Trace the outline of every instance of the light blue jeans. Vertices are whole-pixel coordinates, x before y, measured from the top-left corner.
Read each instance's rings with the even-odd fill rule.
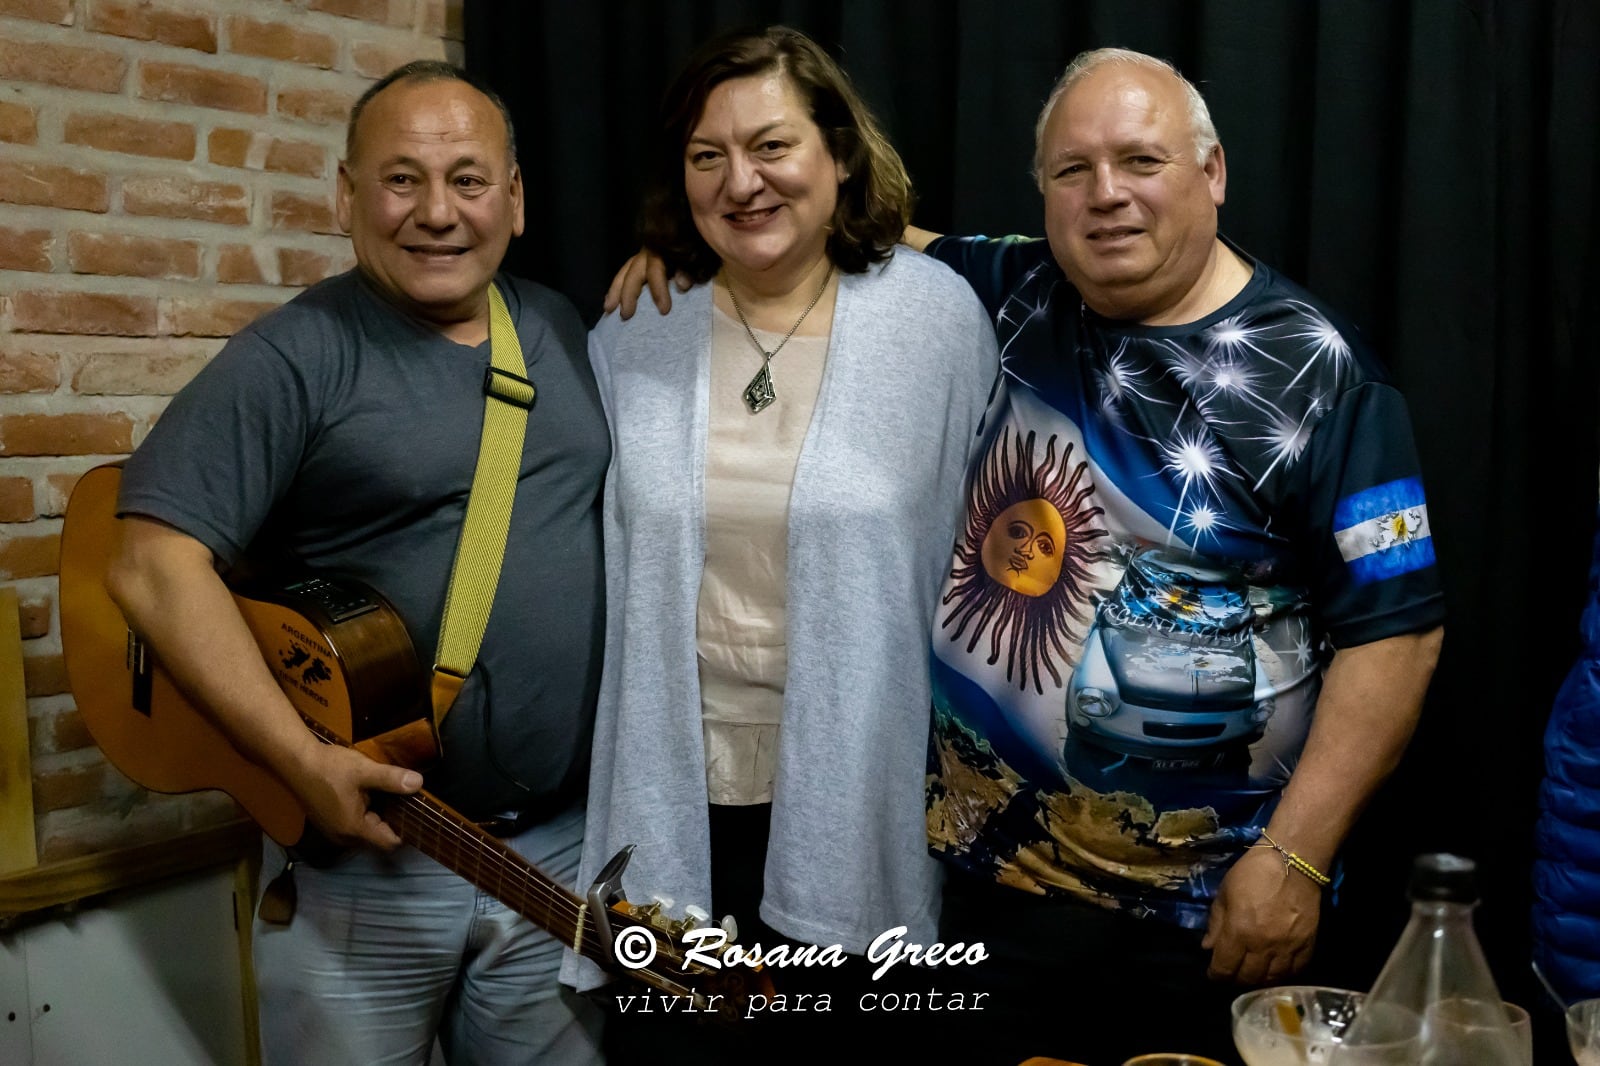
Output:
[[[263,1061],[266,1066],[419,1066],[428,1062],[435,1037],[454,1066],[586,1066],[600,1063],[601,1009],[558,983],[562,945],[494,899],[411,847],[394,852],[352,851],[330,867],[295,866],[298,905],[289,926],[254,923],[254,961],[260,1007]],[[504,842],[559,882],[570,885],[577,872],[584,822],[581,805]],[[268,840],[260,883],[267,885],[284,866],[284,851]]]

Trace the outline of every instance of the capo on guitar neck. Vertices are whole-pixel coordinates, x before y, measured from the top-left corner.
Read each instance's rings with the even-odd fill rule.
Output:
[[[630,844],[624,847],[609,860],[599,873],[588,891],[586,899],[595,923],[606,968],[616,971],[618,964],[614,944],[614,933],[609,919],[611,904],[626,900],[622,886],[621,877],[630,859],[635,846]],[[581,948],[574,944],[574,950],[581,952]]]

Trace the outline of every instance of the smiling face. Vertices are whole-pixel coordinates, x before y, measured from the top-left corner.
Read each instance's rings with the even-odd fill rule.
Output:
[[[1137,65],[1107,64],[1090,72],[1059,99],[1046,124],[1041,143],[1041,178],[1047,235],[1055,258],[1090,308],[1107,317],[1148,321],[1179,306],[1197,285],[1216,245],[1217,211],[1225,192],[1225,163],[1220,145],[1198,162],[1185,92],[1178,79],[1165,72]]]
[[[780,288],[803,277],[825,254],[827,234],[843,177],[805,103],[785,75],[774,70],[771,74],[731,79],[712,88],[685,148],[684,187],[696,228],[729,274],[752,286],[770,278]]]
[[[512,238],[523,230],[521,177],[510,154],[504,120],[488,98],[463,81],[399,81],[372,98],[358,120],[349,159],[341,164],[337,203],[338,221],[350,233],[359,268],[394,305],[461,343],[477,343],[487,336],[487,290]]]

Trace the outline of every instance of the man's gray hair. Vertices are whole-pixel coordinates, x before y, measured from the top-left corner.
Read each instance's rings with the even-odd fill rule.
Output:
[[[1187,100],[1190,124],[1197,164],[1202,165],[1220,141],[1205,101],[1198,89],[1169,62],[1147,54],[1123,48],[1101,48],[1080,53],[1067,66],[1045,103],[1036,122],[1033,173],[1037,184],[1043,190],[1043,138],[1046,125],[1055,106],[1066,93],[1091,73],[1106,65],[1123,65],[1138,66],[1169,73],[1182,84]]]

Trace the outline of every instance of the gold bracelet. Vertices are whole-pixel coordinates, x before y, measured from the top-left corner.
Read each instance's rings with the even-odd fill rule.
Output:
[[[1266,845],[1256,844],[1251,847],[1268,846],[1281,854],[1286,867],[1296,870],[1321,887],[1328,887],[1331,883],[1331,879],[1302,857],[1278,844],[1263,830],[1260,837],[1266,841]]]

